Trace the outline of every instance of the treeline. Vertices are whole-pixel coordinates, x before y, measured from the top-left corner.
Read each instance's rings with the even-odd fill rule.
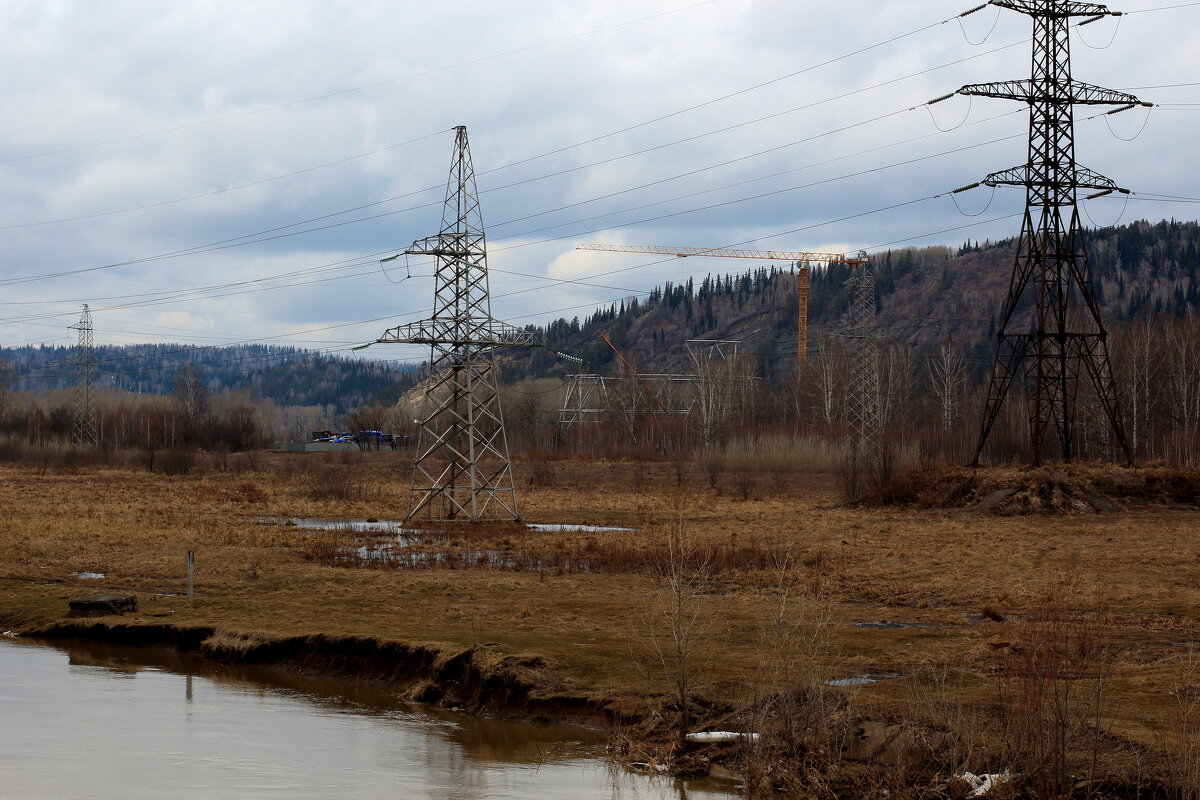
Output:
[[[151,396],[102,391],[94,397],[94,423],[99,448],[110,450],[139,450],[146,454],[152,468],[156,453],[167,450],[202,449],[226,452],[237,452],[256,448],[265,443],[267,432],[259,407],[244,393],[228,393],[215,397],[211,396],[199,371],[192,367],[187,367],[176,374],[172,394]],[[11,390],[13,369],[0,361],[0,438],[40,448],[71,443],[78,421],[73,393],[68,391],[48,393],[41,400],[28,396],[17,398]]]
[[[117,346],[101,345],[94,347],[99,387],[138,394],[161,395],[171,394],[176,374],[186,366],[199,370],[210,395],[245,391],[257,399],[269,400],[283,406],[332,406],[337,413],[397,396],[400,388],[415,380],[415,369],[381,362],[353,360],[297,348],[255,344],[209,347],[164,343]],[[73,346],[39,346],[0,349],[0,356],[13,368],[12,390],[41,392],[72,387],[75,382],[74,368],[62,362],[76,355]],[[95,335],[103,336],[102,326]]]
[[[548,453],[683,458],[758,439],[825,441],[836,451],[851,437],[852,394],[856,389],[845,339],[829,336],[809,358],[797,378],[769,382],[756,374],[753,352],[716,359],[699,350],[691,365],[692,381],[670,383],[639,379],[620,371],[600,382],[565,383],[553,392],[554,379],[522,382],[505,391],[505,415],[513,449]],[[980,356],[948,339],[929,347],[893,342],[877,346],[879,429],[884,464],[965,463],[973,458],[988,384],[975,376],[988,374],[992,355]],[[1200,464],[1200,316],[1190,315],[1182,319],[1153,317],[1114,325],[1108,337],[1122,421],[1131,449],[1139,462],[1160,460],[1173,465]],[[1076,457],[1081,460],[1124,460],[1093,387],[1084,376],[1080,382],[1076,410]],[[1014,385],[982,455],[987,463],[1029,462],[1031,456],[1027,408],[1020,382]],[[1060,457],[1052,429],[1043,451],[1048,461]],[[580,414],[572,424],[561,424],[578,408],[598,409],[598,413]]]
[[[754,375],[775,382],[793,379],[797,362],[798,299],[795,273],[788,265],[757,267],[739,275],[716,275],[667,284],[643,297],[632,297],[601,308],[583,319],[559,319],[543,327],[531,326],[548,348],[506,357],[501,370],[506,381],[579,372],[611,372],[619,362],[612,350],[597,337],[604,332],[628,360],[643,372],[682,372],[688,369],[687,339],[740,339],[742,352],[752,357]],[[974,366],[989,359],[998,312],[1008,286],[1016,242],[1012,238],[994,242],[967,242],[959,248],[937,247],[899,249],[871,255],[869,264],[875,276],[878,322],[885,340],[932,354],[943,339],[957,342]],[[1154,223],[1144,221],[1088,231],[1085,235],[1095,278],[1097,298],[1104,318],[1112,324],[1149,317],[1178,319],[1200,310],[1200,224],[1170,220]],[[817,352],[845,323],[851,270],[836,264],[810,270],[808,353]],[[556,350],[584,359],[584,364],[559,359]],[[976,366],[970,377],[976,381],[984,380],[985,367]]]

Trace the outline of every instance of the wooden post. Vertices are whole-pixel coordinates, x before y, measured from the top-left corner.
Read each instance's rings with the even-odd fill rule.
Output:
[[[190,607],[194,602],[194,574],[195,554],[195,550],[188,550],[186,558],[187,582],[187,601]]]

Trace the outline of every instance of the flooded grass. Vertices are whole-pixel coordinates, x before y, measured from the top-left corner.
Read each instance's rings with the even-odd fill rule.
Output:
[[[401,522],[374,520],[334,520],[311,518],[262,519],[265,523],[288,526],[314,533],[304,544],[306,559],[331,567],[391,569],[478,569],[562,574],[615,572],[636,573],[648,571],[665,556],[659,543],[625,535],[639,530],[627,527],[564,523],[537,523],[496,527],[459,525],[434,528],[405,528]],[[739,544],[734,536],[726,541],[709,543],[704,558],[723,569],[763,570],[771,565],[776,553],[755,543]]]

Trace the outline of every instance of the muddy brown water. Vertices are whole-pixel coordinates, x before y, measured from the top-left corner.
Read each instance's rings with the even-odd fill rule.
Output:
[[[387,689],[298,676],[271,668],[226,666],[167,649],[121,647],[90,643],[39,644],[23,639],[0,638],[0,798],[326,798],[330,800],[377,798],[523,798],[529,800],[679,800],[715,800],[739,795],[732,781],[684,781],[631,774],[604,759],[602,734],[577,728],[496,721],[404,703]]]

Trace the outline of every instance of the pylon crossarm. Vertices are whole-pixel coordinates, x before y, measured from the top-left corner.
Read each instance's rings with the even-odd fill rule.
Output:
[[[990,0],[989,4],[995,6],[1034,16],[1063,18],[1082,17],[1120,16],[1120,12],[1113,12],[1106,5],[1083,2],[1056,2],[1048,4],[1043,0]]]
[[[385,332],[375,343],[406,344],[418,344],[434,346],[448,345],[456,347],[468,346],[483,347],[532,347],[540,345],[536,334],[509,324],[486,318],[478,318],[467,320],[446,318],[429,320],[397,326]]]
[[[430,255],[451,258],[466,258],[473,254],[482,252],[485,241],[483,232],[473,231],[462,232],[450,231],[415,241],[403,253],[407,255]]]
[[[1035,175],[1027,166],[1023,165],[991,173],[980,182],[987,186],[1007,185],[1029,187],[1052,187],[1061,185],[1062,182]],[[1085,189],[1098,191],[1127,193],[1129,191],[1120,187],[1110,179],[1086,167],[1076,166],[1075,179],[1069,185],[1076,189]]]
[[[1133,95],[1073,80],[1064,87],[1053,87],[1052,94],[1036,88],[1034,83],[1027,79],[964,85],[956,93],[961,95],[1013,100],[1030,103],[1055,103],[1079,105],[1152,106]]]

